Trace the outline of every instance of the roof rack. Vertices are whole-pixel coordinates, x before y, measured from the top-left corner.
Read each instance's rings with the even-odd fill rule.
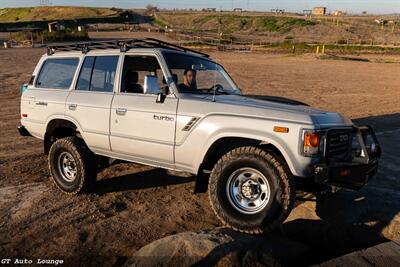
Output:
[[[57,51],[80,51],[85,54],[91,50],[120,49],[121,52],[125,52],[132,48],[164,48],[178,51],[194,53],[200,55],[204,57],[209,57],[209,55],[195,50],[190,49],[177,45],[167,42],[152,38],[144,38],[140,39],[113,40],[107,41],[98,41],[82,42],[70,44],[47,45],[47,55],[53,55]]]

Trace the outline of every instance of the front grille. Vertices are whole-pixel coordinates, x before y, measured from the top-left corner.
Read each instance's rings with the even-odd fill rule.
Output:
[[[326,142],[327,155],[329,159],[343,160],[348,161],[346,160],[351,160],[351,154],[352,130],[329,130],[327,136]]]

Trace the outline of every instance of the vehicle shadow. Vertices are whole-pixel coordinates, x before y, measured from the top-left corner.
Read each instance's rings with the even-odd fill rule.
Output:
[[[113,177],[102,180],[96,182],[94,193],[101,195],[108,193],[135,190],[173,185],[188,183],[195,181],[195,177],[183,177],[179,176],[171,175],[165,170],[161,169],[152,169],[136,173]]]

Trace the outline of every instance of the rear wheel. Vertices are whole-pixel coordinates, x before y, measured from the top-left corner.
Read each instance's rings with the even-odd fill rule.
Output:
[[[56,186],[63,191],[70,194],[76,194],[85,191],[89,191],[94,184],[97,175],[96,170],[95,158],[91,151],[87,148],[86,144],[80,139],[76,137],[66,137],[68,138],[57,139],[52,145],[50,149],[48,159],[50,172],[53,180]]]
[[[243,232],[255,234],[270,231],[280,226],[282,222],[286,219],[294,205],[295,195],[294,181],[277,157],[257,147],[248,146],[234,149],[223,156],[216,164],[211,173],[209,185],[209,198],[214,211],[218,217],[223,223],[232,228]]]

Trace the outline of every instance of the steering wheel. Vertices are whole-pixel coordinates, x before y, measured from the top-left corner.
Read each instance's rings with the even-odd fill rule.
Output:
[[[217,92],[223,92],[224,90],[223,91],[223,86],[219,84],[214,84],[214,85],[207,89],[204,89],[204,91],[211,92],[215,90]]]

